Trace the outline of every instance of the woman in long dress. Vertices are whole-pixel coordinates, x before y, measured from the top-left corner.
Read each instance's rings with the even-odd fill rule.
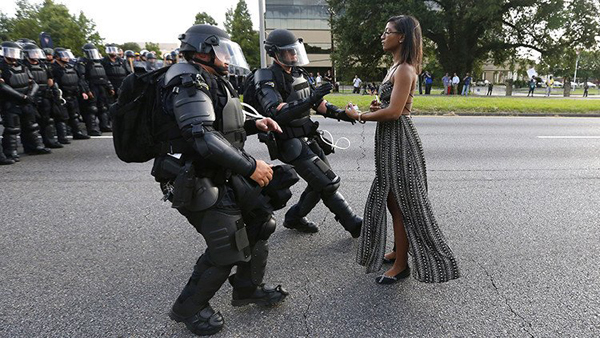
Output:
[[[428,197],[427,188],[426,167],[421,142],[410,116],[414,91],[417,83],[418,75],[421,71],[422,49],[421,30],[418,21],[410,16],[397,16],[389,19],[381,38],[384,51],[392,53],[394,64],[390,68],[380,88],[381,103],[373,101],[370,112],[357,112],[350,103],[346,109],[346,114],[362,123],[366,121],[377,121],[375,141],[375,154],[376,176],[371,187],[364,211],[364,221],[357,256],[358,263],[365,266],[368,272],[378,271],[384,262],[393,263],[392,267],[375,279],[378,284],[391,284],[410,275],[411,270],[408,264],[408,253],[410,252],[414,277],[421,282],[443,282],[460,277],[456,260],[437,224]],[[384,255],[386,240],[386,206],[392,216],[394,231],[394,251]]]

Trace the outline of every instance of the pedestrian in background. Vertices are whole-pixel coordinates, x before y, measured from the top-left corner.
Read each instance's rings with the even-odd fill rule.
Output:
[[[469,92],[470,85],[472,80],[472,78],[470,75],[470,73],[466,73],[466,75],[463,79],[463,87],[461,96],[462,95],[467,96]]]
[[[546,82],[546,87],[547,85],[546,92],[546,96],[549,97],[551,95],[552,87],[554,83],[554,80],[552,76],[550,76],[548,80]]]
[[[451,80],[448,73],[444,73],[446,74],[442,77],[442,80],[444,88],[443,95],[448,95],[449,93],[448,87],[450,86]]]
[[[486,96],[490,96],[492,95],[493,87],[493,82],[486,80],[486,82],[488,90],[486,94]]]
[[[527,97],[528,96],[529,98],[530,94],[532,98],[533,96],[536,85],[536,81],[534,76],[533,75],[528,83],[529,89]]]
[[[353,80],[353,93],[359,94],[360,92],[360,87],[361,89],[362,80],[357,76],[359,75],[355,75],[355,77]]]
[[[426,95],[430,95],[431,90],[433,81],[432,75],[428,72],[425,72],[425,93]]]
[[[452,78],[452,87],[453,95],[457,95],[458,91],[458,85],[460,81],[460,80],[456,73],[455,72]]]
[[[317,87],[321,86],[323,83],[323,79],[319,72],[317,72],[317,76],[315,80],[316,84]]]
[[[583,88],[584,88],[583,98],[584,97],[588,97],[588,91],[589,89],[588,80],[586,77],[584,84]]]

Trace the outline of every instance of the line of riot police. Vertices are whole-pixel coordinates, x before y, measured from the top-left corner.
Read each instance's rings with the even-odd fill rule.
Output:
[[[24,153],[31,155],[52,153],[50,149],[62,148],[70,142],[68,135],[72,135],[72,139],[88,139],[92,136],[100,136],[104,132],[112,132],[108,109],[118,96],[118,89],[126,76],[134,72],[145,73],[171,64],[179,59],[177,50],[169,53],[160,62],[154,53],[144,50],[138,53],[130,50],[124,52],[114,44],[106,45],[106,56],[102,57],[97,47],[91,43],[86,43],[82,48],[83,57],[77,59],[69,49],[61,48],[39,48],[34,41],[27,39],[2,42],[0,61],[0,165],[9,165],[19,161],[18,140],[20,136]],[[80,127],[80,122],[84,122],[85,128]]]

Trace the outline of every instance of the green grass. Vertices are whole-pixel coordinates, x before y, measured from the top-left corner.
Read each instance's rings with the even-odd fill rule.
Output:
[[[418,95],[414,97],[413,110],[416,113],[438,113],[442,114],[455,113],[510,113],[514,114],[525,113],[546,113],[566,115],[574,113],[579,114],[596,114],[600,113],[600,100],[592,99],[546,98],[534,97],[536,98],[518,97],[479,97],[471,96],[467,97],[455,96],[424,96]],[[366,111],[375,96],[362,95],[331,94],[325,97],[329,102],[343,108],[349,102],[359,106],[360,110]]]

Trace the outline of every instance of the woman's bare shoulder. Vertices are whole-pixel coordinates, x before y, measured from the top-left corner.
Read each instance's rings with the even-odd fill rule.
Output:
[[[398,67],[394,75],[394,78],[400,79],[401,78],[405,79],[408,78],[412,79],[416,77],[417,76],[416,72],[415,67],[411,65],[406,63],[401,63]]]

